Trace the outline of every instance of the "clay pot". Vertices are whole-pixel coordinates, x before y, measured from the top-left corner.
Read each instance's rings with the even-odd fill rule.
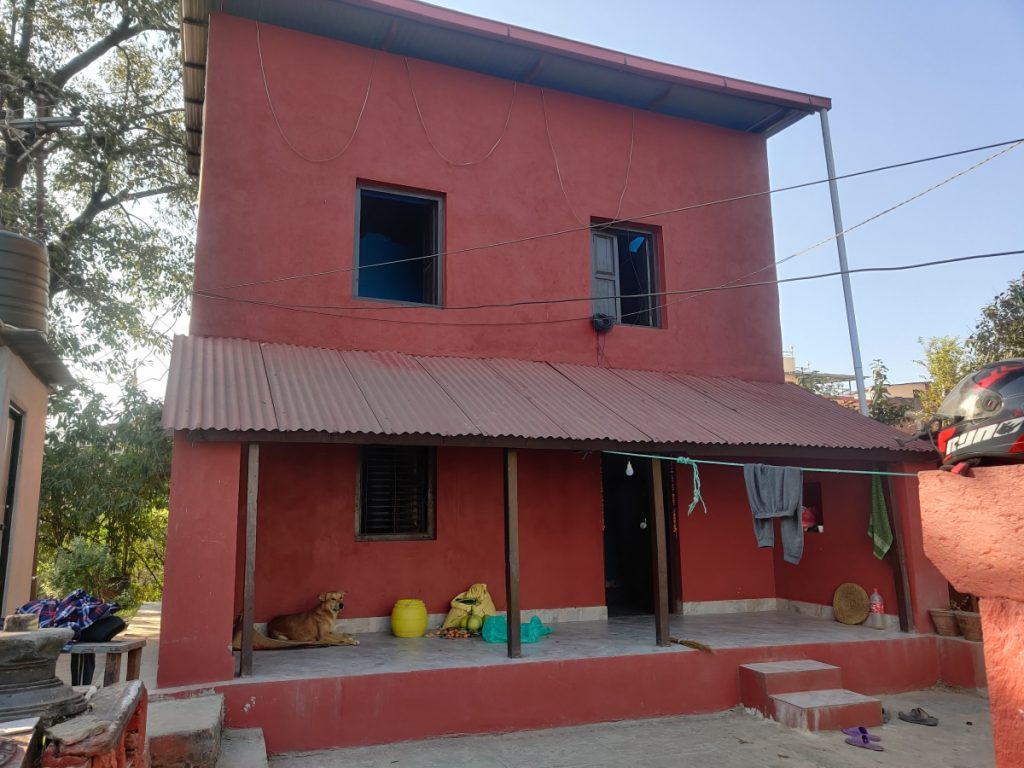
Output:
[[[956,611],[956,617],[960,631],[965,639],[976,642],[983,642],[980,612]]]
[[[951,637],[960,635],[960,629],[956,613],[958,612],[948,609],[930,609],[929,612],[938,635]]]

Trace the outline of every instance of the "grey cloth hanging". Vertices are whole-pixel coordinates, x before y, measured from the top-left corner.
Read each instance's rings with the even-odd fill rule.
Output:
[[[759,547],[774,547],[773,518],[780,518],[780,530],[785,562],[798,565],[802,557],[804,540],[801,514],[803,482],[801,469],[793,467],[781,467],[759,464],[746,464],[743,468],[749,502],[752,510],[754,531]]]

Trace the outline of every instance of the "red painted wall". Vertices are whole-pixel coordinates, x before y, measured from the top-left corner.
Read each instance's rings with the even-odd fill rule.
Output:
[[[345,618],[390,615],[395,599],[421,598],[433,614],[447,611],[451,598],[474,582],[485,582],[499,610],[505,608],[502,451],[494,449],[441,448],[437,450],[436,541],[357,541],[355,500],[358,448],[344,445],[303,444],[262,446],[257,547],[256,620],[267,620],[277,614],[310,608],[321,591],[346,590]],[[604,603],[601,535],[600,460],[571,453],[520,451],[521,604],[524,609],[600,605]]]
[[[702,494],[709,510],[706,516],[699,505],[691,516],[685,514],[692,495],[692,469],[684,466],[677,467],[677,489],[680,527],[679,540],[683,600],[687,602],[748,599],[776,597],[831,606],[834,590],[845,581],[857,582],[869,592],[876,586],[885,601],[887,613],[896,614],[895,580],[889,558],[881,561],[874,557],[867,529],[870,507],[870,478],[863,476],[804,473],[805,482],[821,482],[825,532],[805,534],[803,556],[798,566],[785,563],[777,525],[774,549],[756,547],[752,518],[741,469],[735,467],[700,466]],[[865,468],[851,463],[848,468]]]
[[[831,606],[836,588],[844,582],[857,583],[870,593],[876,586],[884,601],[886,613],[897,614],[895,582],[889,556],[880,561],[874,556],[872,541],[867,534],[871,505],[871,478],[866,476],[804,473],[805,482],[820,482],[822,491],[822,510],[824,517],[824,533],[805,533],[803,558],[796,567],[784,562],[779,537],[776,533],[775,564],[777,596],[783,598]]]
[[[394,56],[263,24],[263,60],[272,99],[285,135],[298,151],[316,159],[336,154],[348,141],[370,81],[370,92],[360,126],[346,152],[332,162],[309,163],[287,146],[271,115],[262,79],[254,23],[215,13],[211,20],[195,287],[253,301],[355,307],[341,317],[196,297],[191,333],[333,347],[596,363],[598,346],[588,320],[539,325],[533,321],[589,317],[591,302],[477,311],[382,309],[380,303],[352,299],[352,269],[357,179],[444,194],[446,247],[451,251],[580,226],[595,217],[628,217],[768,188],[765,138],[560,93],[519,85],[505,138],[487,161],[466,167],[452,167],[432,149],[416,114],[409,73],[433,143],[457,163],[483,156],[501,133],[514,91],[511,82],[428,63]],[[666,329],[619,326],[604,339],[603,359],[610,365],[781,380],[781,345],[776,288],[745,289],[739,313],[736,293],[708,294],[669,306]],[[720,284],[766,266],[759,278],[774,276],[770,203],[767,196],[644,220],[659,229],[668,291]],[[591,295],[589,233],[581,231],[522,244],[448,255],[444,267],[444,297],[448,306]],[[310,272],[330,272],[319,277],[223,290],[222,286]],[[626,193],[622,196],[632,135],[633,148]],[[554,165],[552,145],[557,153],[565,195]]]
[[[172,476],[167,541],[158,671],[158,683],[161,687],[185,683],[229,679],[233,672],[233,660],[228,648],[231,639],[236,581],[235,565],[241,448],[237,443],[189,443],[183,432],[174,436],[172,459]]]
[[[685,513],[692,497],[692,471],[689,467],[677,466],[677,477],[680,559],[683,602],[770,598],[776,596],[775,575],[771,550],[757,548],[752,525],[752,518],[741,469],[728,467],[704,466],[699,467],[703,497],[707,506],[708,514],[699,504],[690,517]]]

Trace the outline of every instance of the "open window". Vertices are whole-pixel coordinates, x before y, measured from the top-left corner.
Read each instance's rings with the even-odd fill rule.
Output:
[[[440,305],[441,289],[440,252],[442,248],[442,199],[436,196],[360,186],[357,191],[357,227],[355,293],[356,297],[430,305]]]
[[[592,248],[594,312],[609,315],[622,324],[656,327],[661,326],[660,287],[657,253],[654,233],[646,230],[607,228],[603,227],[592,231]]]
[[[358,538],[366,540],[381,539],[429,539],[434,537],[434,519],[435,453],[431,447],[385,446],[365,446],[361,448],[358,499]]]

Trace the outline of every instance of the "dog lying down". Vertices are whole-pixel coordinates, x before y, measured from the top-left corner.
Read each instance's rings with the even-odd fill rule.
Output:
[[[344,604],[344,592],[326,592],[318,596],[319,606],[308,611],[275,617],[268,623],[266,636],[256,631],[253,644],[254,649],[269,649],[304,646],[359,645],[358,641],[348,634],[334,632],[334,623]],[[233,646],[240,647],[240,629],[235,635]]]

